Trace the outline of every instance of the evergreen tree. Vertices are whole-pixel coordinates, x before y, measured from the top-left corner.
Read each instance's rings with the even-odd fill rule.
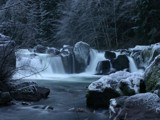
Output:
[[[30,39],[32,43],[29,44],[32,45],[32,46],[38,44],[39,44],[40,32],[41,17],[40,4],[40,0],[28,0],[27,5],[28,12],[27,15],[28,23],[27,23],[29,27],[28,31],[29,30],[30,31],[29,36]]]
[[[54,42],[55,26],[55,21],[58,16],[57,17],[56,11],[56,7],[59,0],[51,0],[47,1],[45,0],[41,0],[40,4],[41,14],[40,32],[40,36],[39,37],[41,44],[48,45],[46,44],[50,45],[52,44],[49,44]]]
[[[158,0],[137,0],[137,7],[136,11],[137,15],[135,18],[136,24],[137,26],[135,28],[136,35],[139,40],[140,43],[147,43],[158,42],[160,37],[160,26],[159,28],[160,20],[160,6],[159,8],[160,1]]]

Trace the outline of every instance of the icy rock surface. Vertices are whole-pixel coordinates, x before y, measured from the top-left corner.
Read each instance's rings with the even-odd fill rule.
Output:
[[[142,94],[138,94],[131,96],[130,97],[126,99],[125,106],[127,107],[131,107],[140,106],[146,109],[154,110],[156,113],[156,111],[160,113],[160,98],[155,94],[151,93],[144,93]],[[159,111],[157,111],[158,109]]]
[[[142,94],[137,94],[133,96],[127,97],[120,97],[115,99],[111,99],[110,102],[109,111],[110,115],[110,119],[118,120],[120,119],[124,119],[124,118],[128,120],[138,119],[139,120],[143,119],[146,120],[153,120],[154,117],[154,120],[159,120],[160,114],[160,99],[156,94],[150,93],[144,93]]]
[[[88,90],[91,91],[95,91],[104,92],[102,91],[106,88],[111,88],[123,94],[119,87],[119,85],[121,82],[125,82],[129,88],[134,90],[136,92],[134,93],[139,93],[139,91],[140,81],[143,80],[143,73],[131,73],[124,71],[118,71],[118,72],[110,74],[110,75],[105,76],[94,82],[89,85]]]

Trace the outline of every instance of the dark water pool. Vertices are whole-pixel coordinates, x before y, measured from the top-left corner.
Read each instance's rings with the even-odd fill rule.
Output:
[[[41,85],[50,88],[51,92],[48,99],[33,103],[29,103],[29,105],[24,105],[20,104],[23,102],[14,102],[17,104],[11,106],[5,107],[1,107],[0,110],[0,120],[107,120],[108,118],[108,111],[106,110],[90,110],[86,108],[85,98],[86,88],[89,84],[88,82],[76,82],[72,81],[68,82],[63,81],[63,82],[54,81],[40,80],[42,81],[37,81],[39,85]]]

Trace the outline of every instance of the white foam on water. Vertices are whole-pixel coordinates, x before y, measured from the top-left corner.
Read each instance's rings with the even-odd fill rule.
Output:
[[[105,60],[106,60],[105,55],[104,57],[104,52],[98,52],[97,50],[91,49],[90,54],[90,63],[87,67],[85,71],[86,74],[96,74],[96,68],[98,64],[98,62]]]

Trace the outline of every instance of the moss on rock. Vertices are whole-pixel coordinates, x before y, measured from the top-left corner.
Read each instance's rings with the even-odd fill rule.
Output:
[[[145,73],[144,77],[145,75],[146,89],[147,91],[151,91],[156,89],[157,83],[159,83],[160,81],[160,55],[155,58],[155,59],[147,69],[146,69]]]

